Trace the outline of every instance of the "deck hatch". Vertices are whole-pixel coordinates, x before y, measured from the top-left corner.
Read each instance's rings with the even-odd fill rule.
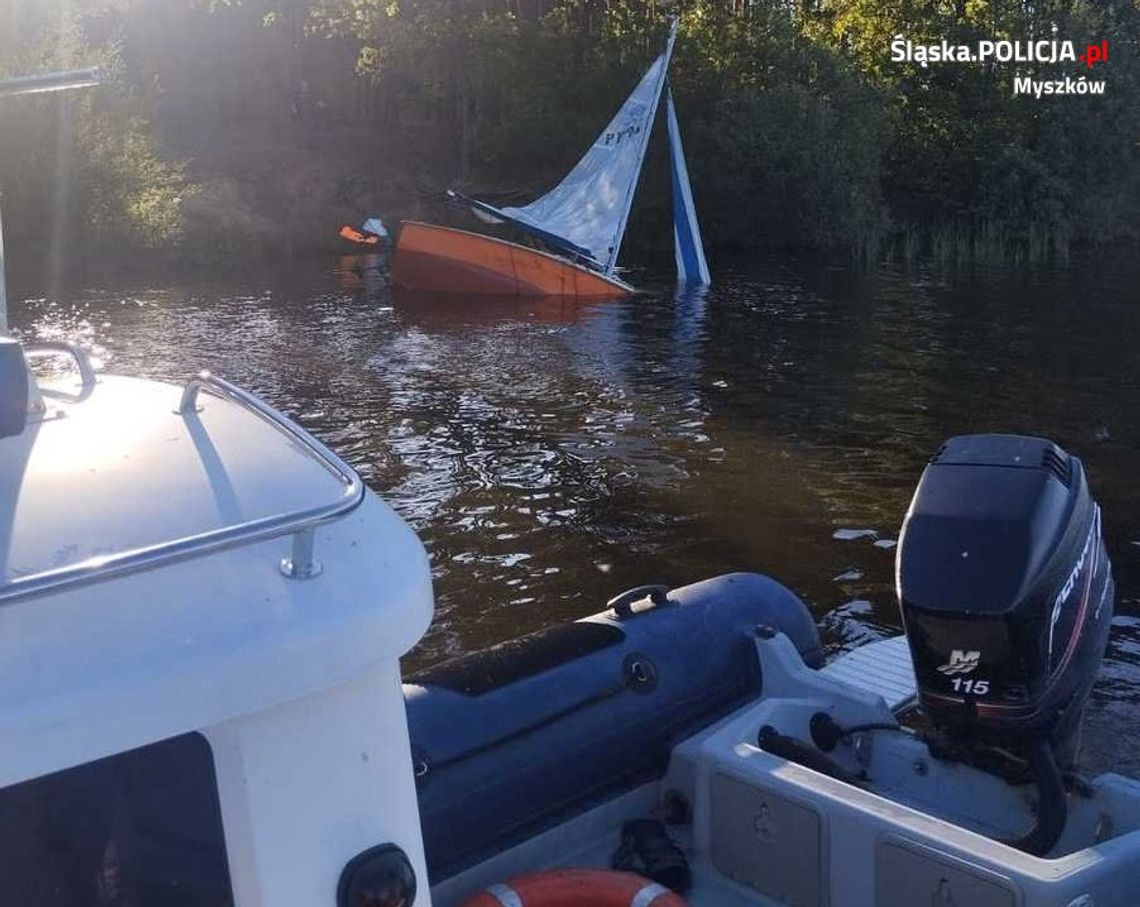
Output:
[[[824,860],[826,827],[819,813],[806,805],[719,773],[711,783],[711,852],[713,864],[723,874],[780,902],[805,907],[827,907],[828,875]]]
[[[1016,890],[1008,880],[950,855],[931,850],[911,842],[888,839],[879,842],[876,850],[875,871],[875,907],[898,907],[900,892],[908,892],[914,903],[946,907],[957,905],[973,907],[1016,907],[1021,901]]]

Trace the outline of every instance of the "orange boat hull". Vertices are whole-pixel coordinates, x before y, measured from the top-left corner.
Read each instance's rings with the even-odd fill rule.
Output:
[[[452,294],[537,297],[553,296],[599,298],[627,296],[634,291],[626,284],[559,257],[495,238],[456,229],[410,221],[401,223],[390,264],[391,279],[395,284],[406,289]]]

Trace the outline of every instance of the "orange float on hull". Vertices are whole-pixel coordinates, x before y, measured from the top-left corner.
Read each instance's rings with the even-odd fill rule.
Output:
[[[554,869],[518,876],[484,890],[466,901],[462,907],[569,907],[686,907],[686,901],[680,896],[661,885],[635,874],[617,871],[588,869]]]
[[[395,284],[406,289],[455,294],[540,297],[551,296],[600,298],[626,296],[634,291],[627,284],[557,256],[491,237],[456,229],[409,221],[401,224],[390,263],[391,278]]]

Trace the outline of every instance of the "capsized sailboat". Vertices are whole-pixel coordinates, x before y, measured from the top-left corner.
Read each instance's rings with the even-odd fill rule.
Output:
[[[470,207],[483,223],[510,223],[547,247],[548,252],[474,232],[416,222],[401,223],[391,263],[392,282],[409,289],[482,295],[613,297],[630,294],[634,289],[616,276],[618,258],[660,100],[664,94],[672,177],[675,246],[679,280],[686,283],[710,283],[667,73],[678,28],[674,21],[664,52],[655,60],[626,101],[580,161],[554,189],[526,206],[501,208],[452,192],[449,197]]]

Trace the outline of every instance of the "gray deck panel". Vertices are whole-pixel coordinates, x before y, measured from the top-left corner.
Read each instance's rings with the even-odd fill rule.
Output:
[[[917,692],[910,652],[905,635],[866,644],[833,661],[820,670],[822,674],[851,686],[881,695],[891,709],[896,710],[905,706],[915,699]]]

